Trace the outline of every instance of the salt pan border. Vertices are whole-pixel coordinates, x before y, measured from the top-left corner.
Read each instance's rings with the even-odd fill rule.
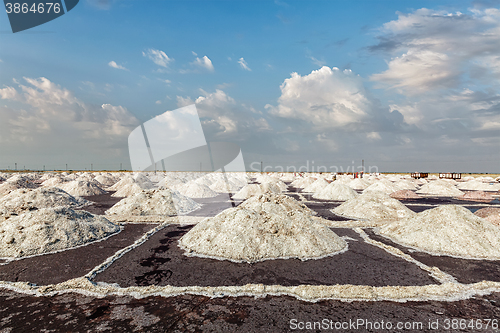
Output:
[[[449,274],[442,271],[437,267],[430,267],[424,264],[398,249],[389,245],[376,241],[372,239],[360,228],[354,228],[353,230],[359,234],[365,242],[378,247],[384,250],[394,256],[399,257],[407,261],[416,265],[423,270],[427,271],[430,275],[438,281],[443,284],[450,283],[459,284],[455,278]]]
[[[83,277],[86,278],[90,281],[95,278],[97,274],[101,273],[117,260],[130,251],[136,248],[144,243],[153,235],[159,231],[171,224],[169,223],[163,223],[150,230],[144,234],[141,238],[137,240],[132,244],[126,247],[119,250],[112,256],[106,259],[104,262],[97,266]]]
[[[410,301],[456,301],[489,294],[493,292],[500,292],[500,282],[484,281],[471,284],[449,283],[420,286],[393,286],[377,287],[362,285],[307,285],[291,286],[252,284],[241,286],[226,286],[212,287],[190,286],[185,287],[163,286],[130,287],[124,288],[112,285],[98,285],[92,282],[88,278],[82,277],[54,285],[36,286],[23,282],[0,282],[0,288],[6,289],[25,294],[41,297],[48,297],[70,293],[75,293],[87,296],[102,298],[109,296],[130,296],[137,299],[156,296],[165,297],[171,297],[189,294],[214,298],[251,296],[249,297],[262,298],[268,296],[291,296],[299,300],[313,303],[324,300],[336,300],[344,302],[363,301],[390,301],[403,303]]]

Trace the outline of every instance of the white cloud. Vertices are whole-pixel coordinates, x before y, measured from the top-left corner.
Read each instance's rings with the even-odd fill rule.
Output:
[[[270,113],[279,117],[300,120],[313,125],[319,129],[326,128],[345,128],[349,125],[355,125],[364,121],[367,117],[372,107],[371,102],[367,97],[361,78],[349,70],[341,71],[337,68],[330,68],[325,66],[304,76],[294,73],[281,85],[281,96],[278,101],[278,106],[265,105]]]
[[[461,72],[456,69],[453,63],[448,55],[431,51],[414,49],[410,49],[407,53],[393,59],[388,64],[389,68],[385,71],[371,76],[372,80],[381,82],[393,88],[402,88],[406,94],[414,94],[428,91],[437,87],[447,87],[456,83],[459,79]]]
[[[249,71],[251,71],[251,70],[248,65],[248,64],[244,59],[242,56],[238,61],[238,62],[240,65],[242,69]]]
[[[0,97],[3,99],[10,99],[12,100],[17,99],[18,95],[18,94],[15,88],[11,87],[0,88]]]
[[[380,30],[379,38],[380,42],[369,49],[387,51],[395,57],[388,61],[388,69],[384,72],[372,75],[371,79],[393,88],[397,88],[399,92],[408,95],[431,92],[436,92],[443,89],[458,88],[472,78],[481,80],[490,84],[491,72],[500,74],[500,64],[498,56],[500,52],[500,10],[493,8],[482,10],[472,9],[467,13],[440,11],[423,8],[408,14],[398,13],[398,19],[384,24]]]
[[[58,150],[56,156],[60,157],[66,154],[90,158],[94,154],[99,158],[105,159],[117,154],[122,154],[126,149],[127,136],[133,128],[139,124],[137,119],[122,106],[114,106],[109,104],[97,105],[88,104],[79,99],[70,91],[42,77],[37,79],[31,78],[24,78],[25,84],[19,84],[19,88],[10,87],[4,88],[8,93],[3,94],[2,98],[19,101],[23,105],[17,110],[4,107],[0,109],[0,118],[5,119],[0,125],[1,141],[5,149],[29,151],[31,149],[38,154],[49,155]],[[23,143],[31,142],[31,146],[23,146]],[[23,142],[18,142],[21,137]]]
[[[143,56],[147,57],[151,60],[157,65],[166,68],[168,68],[168,66],[174,59],[167,56],[165,52],[160,50],[150,49],[146,50],[148,51],[142,52]]]
[[[325,61],[321,60],[318,59],[312,56],[308,56],[308,57],[314,65],[321,67],[325,65],[326,63]]]
[[[110,67],[123,70],[128,70],[128,69],[118,64],[114,61],[110,61],[108,64]]]
[[[210,93],[200,89],[201,95],[194,100],[189,97],[185,97],[177,96],[177,100],[178,108],[196,103],[197,108],[207,135],[213,138],[223,138],[237,141],[241,141],[253,136],[257,136],[264,131],[269,131],[270,127],[267,121],[260,114],[256,114],[253,108],[237,102],[222,90],[218,89],[214,92]]]
[[[209,71],[214,71],[214,67],[211,60],[206,56],[201,57],[203,58],[196,57],[195,61],[191,63],[194,65],[205,69]]]

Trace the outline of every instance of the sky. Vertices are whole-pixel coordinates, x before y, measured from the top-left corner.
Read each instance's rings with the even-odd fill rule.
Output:
[[[247,171],[260,171],[260,162],[269,171],[359,171],[362,159],[367,171],[390,172],[500,172],[500,1],[410,1],[375,0],[357,1],[221,0],[217,1],[161,0],[82,0],[73,10],[54,20],[26,31],[12,33],[6,13],[0,14],[0,168],[52,169],[97,170],[131,169],[128,138],[135,128],[155,117],[176,109],[195,104],[207,142],[229,142],[240,145]]]

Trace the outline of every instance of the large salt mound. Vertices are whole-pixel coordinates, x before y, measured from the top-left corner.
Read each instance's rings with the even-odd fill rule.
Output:
[[[146,189],[143,189],[140,185],[136,183],[132,183],[130,184],[124,185],[117,190],[117,191],[110,196],[114,197],[127,197],[141,192]]]
[[[108,188],[108,190],[113,191],[117,191],[127,185],[134,184],[136,183],[134,179],[130,176],[125,176],[113,185],[112,186]]]
[[[416,214],[398,201],[381,192],[369,191],[353,199],[347,201],[332,210],[335,213],[346,217],[362,219],[368,219],[378,224],[388,223],[398,219],[413,216]]]
[[[476,180],[472,180],[472,181],[465,182],[458,185],[457,188],[461,190],[470,190],[491,191],[498,191],[500,188],[500,184],[496,184],[490,185],[491,184],[481,182]]]
[[[369,182],[361,178],[358,178],[354,179],[347,184],[350,187],[355,190],[363,190],[370,186],[372,184]]]
[[[313,195],[313,198],[325,200],[329,200],[344,201],[358,197],[358,195],[353,189],[346,185],[335,182],[330,183],[327,187],[326,186],[323,190],[319,191]]]
[[[336,254],[345,250],[347,246],[344,240],[338,237],[334,232],[324,225],[313,221],[310,216],[299,211],[288,211],[280,205],[274,204],[275,207],[264,209],[257,211],[241,207],[227,209],[216,216],[201,221],[179,240],[179,246],[185,250],[188,256],[208,257],[217,259],[251,263],[265,260],[278,259],[298,258],[302,260],[315,259]]]
[[[0,185],[0,197],[5,195],[11,192],[12,191],[22,188],[19,185],[11,183],[6,181],[1,184]]]
[[[13,214],[18,215],[27,211],[35,210],[41,208],[53,208],[58,207],[77,208],[92,204],[91,202],[79,197],[76,198],[58,188],[51,188],[41,187],[43,188],[31,189],[19,189],[11,192],[0,199],[0,215],[2,215],[6,218]]]
[[[242,187],[238,185],[229,180],[219,179],[209,186],[210,189],[216,192],[223,193],[237,192],[237,191]]]
[[[69,182],[59,186],[61,189],[74,196],[90,196],[102,194],[108,193],[94,183],[89,181],[74,180],[74,181]]]
[[[113,178],[109,176],[103,175],[97,175],[94,179],[94,180],[99,182],[101,185],[106,186],[111,186],[115,184],[116,182],[117,181]]]
[[[421,198],[421,196],[420,196],[413,191],[409,190],[400,190],[390,194],[390,197],[396,199],[402,200],[415,199]]]
[[[458,189],[453,185],[447,182],[440,180],[436,180],[423,185],[420,190],[415,193],[422,194],[438,196],[447,196],[454,197],[461,196],[465,193]]]
[[[488,207],[477,210],[474,214],[476,214],[475,215],[485,219],[498,226],[500,226],[500,208]]]
[[[183,185],[176,187],[176,190],[183,195],[192,198],[210,198],[219,195],[218,193],[214,191],[206,185],[198,183],[194,181],[191,181]]]
[[[102,216],[93,215],[87,212],[81,211],[77,211],[67,208],[44,208],[34,211],[25,213],[18,216],[9,218],[6,222],[0,224],[0,257],[21,257],[40,254],[62,250],[81,245],[104,238],[120,230],[119,226],[112,223]]]
[[[325,180],[323,178],[319,178],[313,183],[304,188],[303,191],[304,192],[314,193],[324,189],[325,188],[330,184]]]
[[[288,212],[298,211],[305,214],[310,215],[315,215],[316,213],[308,207],[289,196],[281,194],[268,193],[264,193],[259,195],[254,196],[244,201],[239,207],[259,212],[259,211],[264,210],[271,212],[273,208],[280,207],[284,209]]]
[[[165,217],[186,214],[202,207],[201,205],[175,191],[167,190],[145,190],[123,199],[106,211],[106,214],[110,216],[115,215],[114,220],[116,220],[118,216],[126,220],[126,217],[141,216],[145,216],[156,217],[160,220]]]
[[[368,187],[362,192],[366,193],[365,192],[375,191],[382,192],[388,194],[401,190],[401,188],[391,182],[387,180],[383,179],[378,181],[374,183]]]
[[[400,220],[380,228],[380,234],[388,237],[400,244],[438,255],[448,255],[469,258],[492,259],[500,259],[500,229],[488,221],[475,215],[465,208],[457,205],[446,205],[427,210],[407,219]]]
[[[292,186],[298,188],[304,188],[308,186],[316,181],[316,178],[310,177],[304,177],[306,178],[301,178],[297,179],[290,184]]]
[[[411,181],[407,180],[400,180],[396,182],[395,181],[394,185],[403,190],[417,190],[417,186]]]
[[[233,199],[246,199],[256,195],[259,195],[263,193],[263,189],[262,189],[261,185],[255,184],[248,184],[232,196]]]
[[[41,183],[41,186],[50,187],[56,186],[56,187],[67,182],[66,179],[65,179],[61,177],[54,177],[46,180]]]

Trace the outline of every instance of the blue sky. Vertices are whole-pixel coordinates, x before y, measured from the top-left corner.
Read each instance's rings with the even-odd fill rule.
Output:
[[[68,161],[73,168],[112,168],[120,163],[128,166],[127,135],[140,123],[169,110],[196,102],[208,140],[237,142],[241,147],[248,167],[255,160],[274,166],[300,166],[314,160],[317,165],[345,168],[364,159],[381,171],[437,171],[498,172],[498,153],[500,118],[498,88],[500,68],[500,18],[498,1],[161,1],[81,0],[76,8],[60,18],[24,32],[11,34],[6,13],[0,21],[0,118],[0,169],[17,163],[32,168],[60,168]]]

